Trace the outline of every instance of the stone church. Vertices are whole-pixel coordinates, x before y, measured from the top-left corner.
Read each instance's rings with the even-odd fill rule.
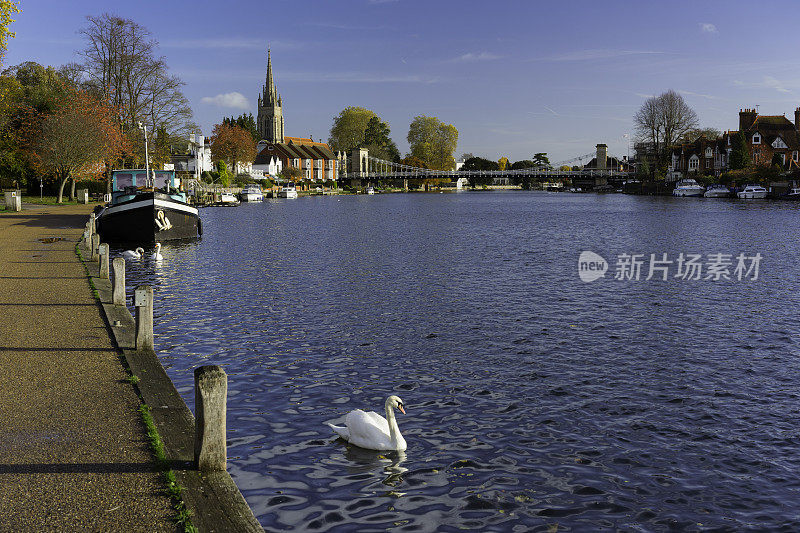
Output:
[[[272,143],[282,143],[284,139],[284,120],[282,110],[282,98],[278,94],[274,83],[271,62],[271,53],[268,49],[268,57],[266,82],[258,99],[257,125],[258,131],[262,139]]]
[[[268,49],[266,82],[258,99],[257,127],[261,140],[257,144],[257,156],[251,168],[265,176],[277,177],[283,169],[292,167],[300,171],[299,179],[305,181],[329,181],[337,179],[337,157],[331,151],[327,144],[307,138],[285,136],[282,98],[277,92],[274,82],[271,61],[271,53]]]

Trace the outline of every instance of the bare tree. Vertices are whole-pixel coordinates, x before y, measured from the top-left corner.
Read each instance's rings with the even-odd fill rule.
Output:
[[[97,17],[87,16],[87,26],[80,31],[87,41],[86,48],[80,52],[87,80],[118,112],[121,127],[126,130],[136,130],[139,120],[147,123],[151,132],[163,127],[171,135],[184,135],[190,131],[198,129],[192,120],[192,112],[187,100],[180,90],[184,84],[178,77],[169,75],[165,57],[156,57],[158,42],[152,38],[150,31],[133,21],[105,13]]]
[[[648,98],[634,116],[634,123],[639,141],[650,144],[657,158],[659,167],[665,166],[669,150],[682,139],[692,130],[697,128],[699,124],[698,116],[677,92],[670,90],[656,97]]]

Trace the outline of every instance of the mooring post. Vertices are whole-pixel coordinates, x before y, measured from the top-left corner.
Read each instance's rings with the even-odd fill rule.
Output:
[[[114,275],[113,282],[112,303],[115,305],[125,305],[125,298],[126,300],[125,289],[126,282],[125,275],[125,261],[121,256],[113,259],[113,271]]]
[[[109,254],[110,252],[108,243],[103,243],[98,246],[99,261],[100,259],[99,277],[103,279],[110,279],[109,264]]]
[[[195,463],[198,470],[204,472],[225,471],[227,454],[226,443],[226,414],[227,376],[221,367],[214,365],[200,367],[194,370],[195,390],[195,436],[194,453]]]
[[[91,246],[90,259],[94,261],[98,260],[99,247],[100,243],[100,237],[97,233],[92,235]]]
[[[153,329],[153,289],[148,285],[141,285],[136,287],[134,295],[134,303],[136,310],[136,334],[135,345],[137,351],[150,350],[154,350]]]
[[[88,227],[90,234],[90,238],[96,231],[96,217],[95,213],[91,213],[90,215],[89,222],[89,227]]]

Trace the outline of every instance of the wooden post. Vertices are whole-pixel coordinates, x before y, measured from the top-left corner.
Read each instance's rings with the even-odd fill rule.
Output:
[[[197,469],[203,472],[225,471],[227,455],[226,442],[226,414],[227,376],[220,366],[213,365],[199,367],[194,371],[195,387],[195,435],[194,456]]]
[[[89,225],[90,237],[96,233],[96,217],[95,213],[91,213],[90,216],[89,221]]]
[[[98,260],[99,249],[100,241],[100,236],[97,234],[93,234],[91,242],[91,251],[90,258],[94,261]]]
[[[126,280],[125,260],[121,257],[118,257],[113,260],[113,273],[114,271],[112,302],[115,305],[125,305],[126,296],[125,292]]]
[[[103,243],[98,246],[99,261],[100,259],[99,277],[103,279],[110,279],[109,264],[109,254],[110,252],[108,243]]]
[[[153,289],[148,285],[140,285],[135,288],[134,303],[136,310],[136,333],[135,346],[137,351],[148,350],[154,350],[153,329]]]

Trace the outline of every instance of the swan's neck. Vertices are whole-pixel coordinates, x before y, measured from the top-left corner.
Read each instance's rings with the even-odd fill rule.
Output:
[[[390,439],[393,446],[397,447],[398,441],[402,438],[396,419],[393,407],[387,403],[385,407],[386,414],[386,418],[389,426],[390,435]]]

